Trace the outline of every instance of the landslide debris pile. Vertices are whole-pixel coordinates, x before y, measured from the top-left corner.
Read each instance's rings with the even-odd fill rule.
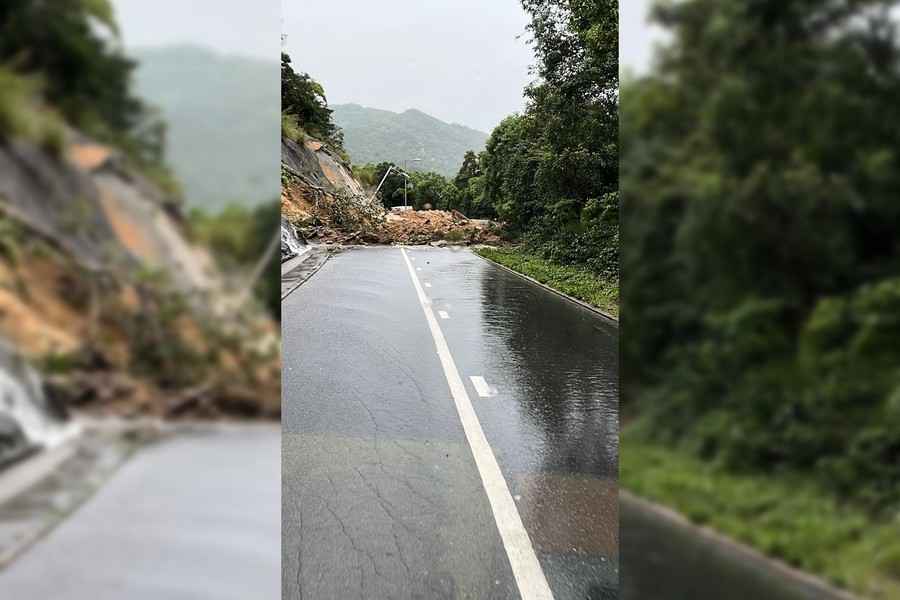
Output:
[[[457,211],[423,210],[425,211],[405,211],[397,213],[392,212],[388,214],[384,230],[388,241],[406,244],[422,244],[445,241],[447,242],[473,244],[478,243],[489,244],[501,242],[498,226],[486,221],[469,219]]]
[[[284,138],[282,142],[282,214],[290,225],[306,240],[329,244],[368,244],[485,243],[497,243],[501,240],[499,226],[486,221],[468,219],[457,211],[441,211],[437,210],[388,212],[377,199],[353,178],[349,165],[332,150],[320,142],[310,139],[300,143]],[[290,254],[289,249],[282,248],[282,255]]]
[[[278,417],[280,413],[280,386],[277,326],[258,305],[236,302],[241,295],[218,269],[209,253],[191,243],[179,205],[139,172],[118,152],[70,130],[63,153],[57,155],[28,141],[5,140],[0,146],[0,335],[44,374],[52,402],[62,407],[102,415],[184,418]]]

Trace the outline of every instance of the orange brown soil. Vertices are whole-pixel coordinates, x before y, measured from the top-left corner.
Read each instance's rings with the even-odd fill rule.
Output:
[[[348,244],[390,244],[395,243],[412,245],[443,241],[464,244],[496,244],[501,242],[501,231],[498,225],[486,221],[469,219],[457,211],[425,210],[419,211],[387,212],[380,208],[378,215],[364,215],[351,227],[341,226],[333,217],[335,197],[302,183],[283,186],[281,201],[282,215],[290,222],[297,226],[301,234],[308,240],[325,243]]]
[[[50,247],[26,243],[12,256],[0,256],[0,336],[45,373],[48,392],[58,405],[97,416],[152,417],[175,419],[277,419],[280,415],[280,365],[277,352],[278,327],[271,319],[248,316],[232,317],[241,320],[238,327],[203,320],[185,308],[171,308],[170,299],[141,283],[130,283],[86,272]],[[257,340],[272,340],[265,349],[256,344]]]

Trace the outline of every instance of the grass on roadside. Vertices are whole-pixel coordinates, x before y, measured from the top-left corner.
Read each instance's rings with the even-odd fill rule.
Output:
[[[868,598],[879,600],[900,597],[900,515],[879,520],[860,508],[844,505],[799,475],[760,475],[727,473],[678,449],[647,442],[631,427],[624,430],[621,438],[620,481],[622,487],[642,497],[678,511],[697,524],[705,525],[802,570],[812,573]]]
[[[576,267],[557,264],[531,254],[519,248],[494,248],[484,247],[475,249],[478,254],[530,277],[550,287],[586,302],[614,316],[618,316],[618,305],[619,295],[618,282],[604,280],[592,272]]]

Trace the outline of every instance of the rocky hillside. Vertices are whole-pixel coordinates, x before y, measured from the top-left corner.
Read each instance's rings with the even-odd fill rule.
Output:
[[[388,213],[380,202],[353,177],[351,166],[325,144],[310,138],[300,142],[282,138],[282,191],[281,202],[284,228],[291,228],[282,235],[283,240],[289,239],[295,234],[304,240],[348,244],[387,244],[391,243],[420,244],[433,242],[478,243],[499,241],[499,230],[495,225],[481,221],[470,220],[458,212],[432,211],[411,211],[404,213]],[[290,249],[283,246],[282,256],[290,256]]]
[[[334,121],[344,132],[344,144],[354,163],[358,164],[388,162],[399,164],[420,157],[422,162],[409,162],[410,170],[433,171],[452,178],[458,173],[466,152],[470,150],[478,152],[484,149],[488,134],[457,124],[449,124],[415,109],[399,113],[364,107],[356,104],[332,105]]]
[[[379,201],[368,196],[361,184],[353,177],[351,169],[337,154],[321,142],[311,139],[300,142],[282,138],[282,192],[281,196],[282,216],[292,225],[298,229],[303,239],[322,237],[328,231],[358,232],[362,239],[376,242],[375,233],[384,222],[385,212]]]
[[[23,140],[0,140],[0,325],[0,337],[44,374],[51,402],[57,406],[103,414],[185,417],[257,416],[278,417],[280,406],[277,327],[261,308],[246,302],[242,288],[219,271],[209,253],[193,244],[179,207],[129,163],[122,154],[70,129],[58,153]],[[0,370],[0,378],[16,379]]]

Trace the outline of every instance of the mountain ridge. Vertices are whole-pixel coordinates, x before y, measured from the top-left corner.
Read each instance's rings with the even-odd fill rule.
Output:
[[[167,124],[166,158],[183,185],[188,206],[217,211],[232,202],[252,206],[278,199],[280,182],[278,178],[280,123],[280,69],[277,62],[254,57],[222,53],[196,44],[131,47],[126,53],[138,62],[135,74],[135,89],[144,100],[160,110]]]
[[[434,171],[449,177],[455,176],[461,166],[465,153],[470,150],[478,152],[484,149],[488,134],[458,123],[448,123],[419,109],[409,107],[401,113],[355,103],[342,103],[331,106],[335,123],[344,131],[344,147],[356,164],[387,162],[401,163],[409,161],[409,170]],[[422,158],[423,162],[416,164],[411,161],[416,158]]]

